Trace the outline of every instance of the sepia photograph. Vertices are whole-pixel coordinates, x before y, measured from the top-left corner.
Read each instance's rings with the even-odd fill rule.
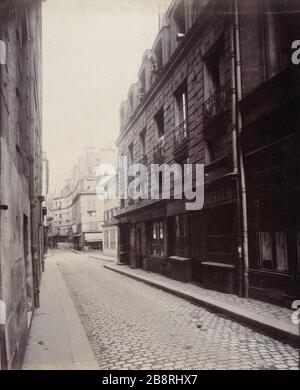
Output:
[[[205,371],[269,371],[300,371],[300,0],[0,0],[0,387],[3,378],[40,378],[77,380],[88,385],[87,378],[99,385],[121,385],[132,388],[142,385],[199,385],[205,377]]]

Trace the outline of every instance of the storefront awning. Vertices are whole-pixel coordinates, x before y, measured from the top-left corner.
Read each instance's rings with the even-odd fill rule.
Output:
[[[103,233],[85,233],[85,241],[88,242],[98,242],[103,240]]]

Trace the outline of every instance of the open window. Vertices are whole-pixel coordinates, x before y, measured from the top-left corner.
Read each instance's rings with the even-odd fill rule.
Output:
[[[182,146],[186,144],[187,138],[187,114],[188,116],[187,109],[188,111],[187,102],[187,87],[185,81],[176,91],[174,95],[175,111],[175,124],[174,141],[175,149],[181,148]]]
[[[224,41],[222,37],[214,46],[204,58],[204,97],[203,110],[204,122],[206,123],[217,116],[219,114],[225,111],[226,107],[226,103],[224,85]]]
[[[151,242],[150,251],[151,255],[156,256],[164,256],[164,222],[165,221],[161,220],[159,221],[155,221],[151,223]]]
[[[162,39],[160,39],[157,43],[154,49],[154,59],[152,72],[155,74],[159,74],[161,71],[163,67],[163,52]]]

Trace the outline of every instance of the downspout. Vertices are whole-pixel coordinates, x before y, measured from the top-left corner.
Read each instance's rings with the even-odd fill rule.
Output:
[[[236,105],[237,111],[237,147],[238,153],[239,173],[241,200],[242,228],[243,257],[244,265],[243,275],[244,283],[243,295],[247,298],[249,295],[249,265],[248,242],[248,227],[247,204],[246,186],[245,177],[245,172],[243,154],[241,148],[241,141],[240,143],[242,128],[242,116],[239,107],[242,97],[241,65],[240,47],[239,24],[239,19],[238,0],[234,0],[234,28],[235,50],[235,63],[236,79],[236,93],[237,101]]]
[[[238,145],[237,113],[237,94],[236,71],[236,55],[235,32],[235,22],[233,18],[231,25],[231,36],[230,34],[231,42],[231,115],[232,133],[231,131],[232,139],[232,172],[237,179],[236,182],[236,190],[237,194],[236,205],[236,239],[237,253],[236,270],[238,285],[238,295],[243,297],[243,275],[244,269],[242,253],[242,226],[241,221],[242,217],[241,206],[241,194],[239,174]],[[234,6],[232,2],[231,16],[234,16]]]

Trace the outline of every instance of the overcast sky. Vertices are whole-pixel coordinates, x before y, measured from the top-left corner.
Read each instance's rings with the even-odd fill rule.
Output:
[[[126,97],[129,85],[136,81],[138,71],[144,51],[152,46],[158,29],[158,13],[160,7],[165,7],[168,1],[162,0],[48,0],[43,3],[43,115],[44,147],[50,162],[50,182],[51,190],[59,190],[70,173],[73,165],[81,154],[84,146],[93,145],[100,147],[114,146],[119,128],[119,105]]]

